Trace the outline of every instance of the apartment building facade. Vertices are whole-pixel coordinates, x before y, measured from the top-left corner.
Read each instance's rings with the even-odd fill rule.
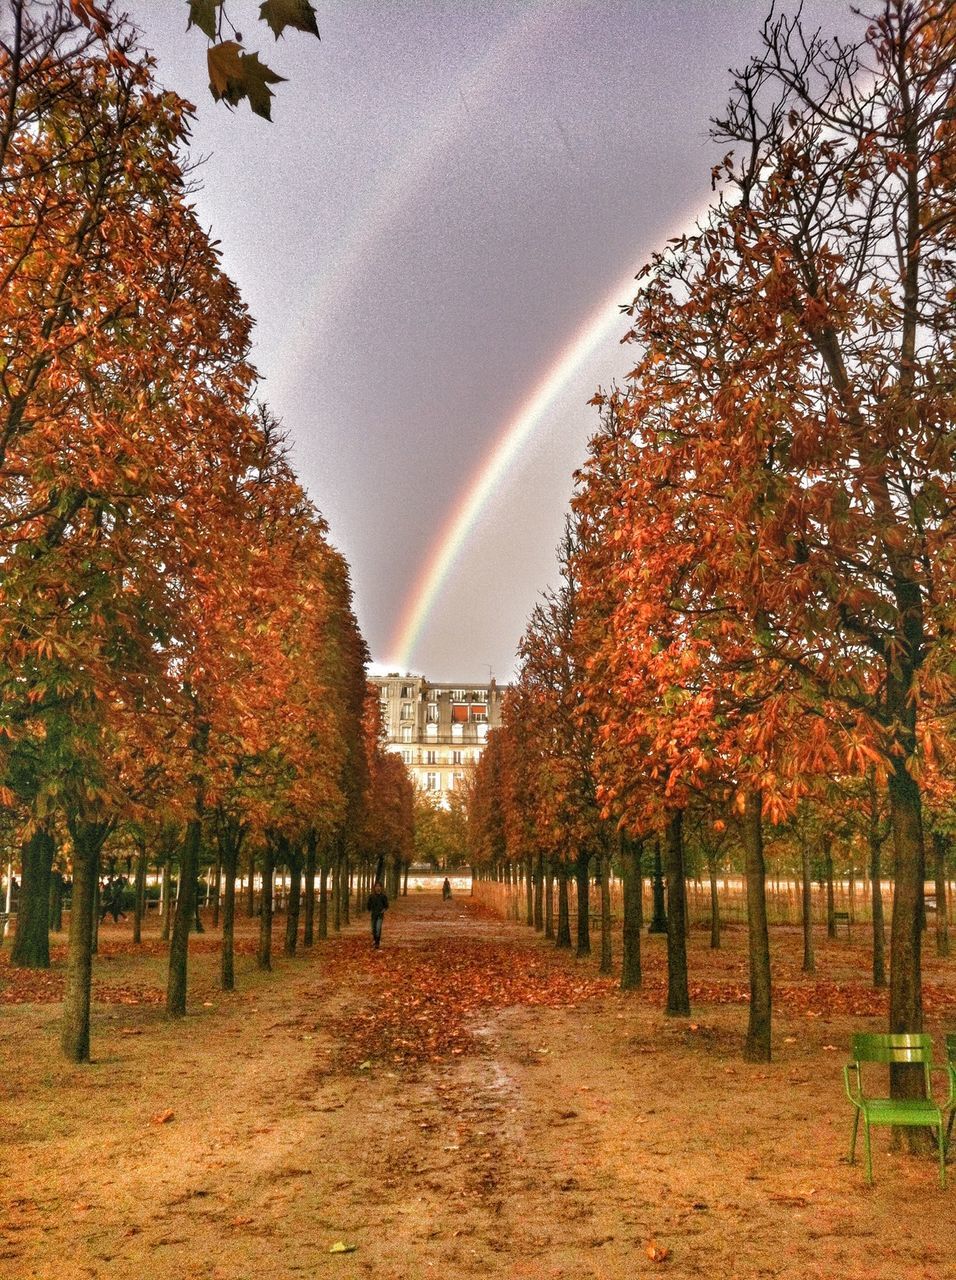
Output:
[[[424,677],[392,673],[371,678],[378,689],[388,749],[399,754],[409,769],[417,785],[447,807],[452,793],[460,788],[474,769],[487,741],[488,732],[501,724],[501,703],[507,686],[498,686],[494,678],[486,685],[429,682]]]

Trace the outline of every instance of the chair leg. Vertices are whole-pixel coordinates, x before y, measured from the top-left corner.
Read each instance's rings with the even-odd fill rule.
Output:
[[[939,1128],[938,1140],[939,1144],[940,1180],[940,1185],[944,1190],[946,1186],[946,1170],[945,1166],[946,1144],[944,1140],[943,1125],[941,1121]]]
[[[868,1185],[873,1185],[871,1144],[870,1127],[868,1118],[864,1118],[864,1127],[865,1158],[866,1166],[866,1180]]]
[[[860,1110],[855,1107],[849,1157],[849,1162],[851,1165],[855,1163],[855,1149],[857,1138],[860,1114]]]

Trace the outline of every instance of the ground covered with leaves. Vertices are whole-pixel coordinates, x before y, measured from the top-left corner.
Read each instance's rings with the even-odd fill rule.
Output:
[[[235,995],[217,992],[215,932],[195,940],[189,1018],[168,1024],[156,999],[165,982],[164,949],[153,934],[135,955],[126,924],[104,927],[95,988],[94,1064],[77,1069],[56,1057],[58,971],[26,978],[0,962],[0,1069],[7,1093],[1,1161],[0,1277],[217,1278],[496,1276],[620,1280],[637,1276],[956,1277],[956,1188],[938,1190],[933,1162],[892,1151],[885,1131],[876,1138],[874,1189],[845,1160],[851,1118],[839,1075],[851,1030],[883,1028],[883,996],[868,987],[866,939],[819,943],[819,974],[801,977],[797,931],[778,930],[773,939],[778,997],[773,1064],[756,1067],[743,1063],[745,932],[728,929],[719,954],[696,929],[689,943],[695,1009],[687,1020],[661,1016],[664,939],[644,938],[646,987],[623,996],[595,963],[559,953],[523,925],[505,924],[461,901],[422,895],[392,905],[381,951],[372,950],[364,918],[270,975],[257,974],[249,953],[256,923],[244,921]],[[929,1031],[951,1030],[955,963],[927,958]]]

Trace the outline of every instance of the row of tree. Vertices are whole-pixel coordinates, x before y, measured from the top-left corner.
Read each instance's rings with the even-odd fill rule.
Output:
[[[181,885],[170,945],[167,1010],[185,1012],[188,944],[202,847],[217,846],[224,879],[223,987],[231,987],[234,887],[241,848],[255,845],[263,884],[263,939],[271,939],[271,887],[276,864],[314,886],[316,860],[339,869],[411,847],[411,785],[398,759],[382,755],[376,706],[365,685],[366,648],[352,610],[348,568],[290,467],[281,431],[267,408],[254,402],[256,375],[248,357],[252,320],[190,203],[189,104],[154,84],[152,62],[107,3],[108,27],[78,20],[73,3],[13,3],[0,46],[0,665],[0,799],[6,808],[8,838],[21,846],[22,880],[13,960],[24,965],[48,965],[49,883],[55,857],[69,864],[73,898],[61,1046],[72,1060],[88,1059],[94,906],[103,847],[122,834],[138,843],[144,875],[147,849],[177,849]]]
[[[956,506],[956,5],[950,0],[885,0],[856,46],[805,31],[798,18],[773,15],[763,30],[762,50],[740,74],[715,136],[730,149],[712,174],[718,197],[706,221],[653,258],[628,313],[639,359],[622,386],[596,396],[602,420],[580,474],[561,560],[562,584],[536,608],[522,645],[520,678],[508,704],[507,727],[483,758],[471,809],[473,854],[479,862],[546,858],[576,871],[581,902],[590,860],[618,853],[630,885],[643,841],[660,839],[668,889],[669,1012],[687,1011],[683,836],[688,821],[717,834],[736,823],[747,876],[751,993],[747,1056],[769,1058],[771,997],[765,890],[764,824],[832,826],[834,809],[857,810],[870,832],[876,933],[882,946],[879,846],[884,815],[892,842],[893,907],[890,950],[890,1030],[921,1029],[921,933],[927,826],[935,833],[939,863],[954,825],[952,729],[956,672],[956,579],[953,556]]]

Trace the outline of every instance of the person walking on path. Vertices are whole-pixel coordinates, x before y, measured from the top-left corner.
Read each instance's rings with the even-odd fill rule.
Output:
[[[384,913],[388,908],[388,899],[380,882],[376,881],[367,902],[367,909],[370,913],[373,944],[377,950],[380,946]]]
[[[123,910],[124,892],[125,882],[121,876],[112,876],[101,891],[103,905],[100,919],[103,923],[108,913],[113,915],[114,923],[118,923],[121,916],[126,920],[126,914]]]
[[[443,900],[447,901],[451,899],[452,895],[450,880],[446,877],[443,882],[442,891]]]

